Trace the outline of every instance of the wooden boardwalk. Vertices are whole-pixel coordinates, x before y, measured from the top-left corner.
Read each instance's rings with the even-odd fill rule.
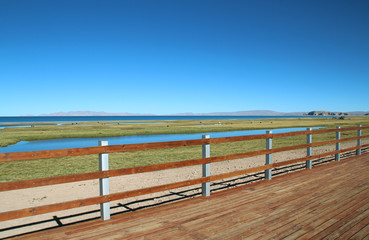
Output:
[[[109,221],[96,220],[25,235],[15,239],[166,239],[283,239],[337,239],[369,239],[369,153],[363,155],[342,160],[338,163],[331,163],[315,167],[311,170],[304,170],[276,177],[269,181],[265,180],[235,188],[214,193],[209,197],[199,197],[185,200],[178,202],[113,216]]]

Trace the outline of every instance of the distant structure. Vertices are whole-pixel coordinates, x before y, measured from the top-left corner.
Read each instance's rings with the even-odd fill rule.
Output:
[[[341,112],[336,112],[320,111],[312,111],[303,115],[312,116],[346,116],[350,114]]]

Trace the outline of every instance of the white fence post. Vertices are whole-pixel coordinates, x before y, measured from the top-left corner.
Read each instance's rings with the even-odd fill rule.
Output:
[[[202,147],[202,158],[209,158],[210,156],[210,144],[203,144]],[[205,196],[210,196],[210,182],[204,182],[206,183],[202,183],[202,195]],[[210,163],[205,163],[207,164],[202,164],[202,177],[206,177],[210,176]],[[205,139],[210,138],[210,135],[203,135],[202,138]]]
[[[307,160],[306,163],[306,168],[308,169],[312,169],[312,160]],[[307,134],[307,144],[311,144],[312,142],[312,134]],[[311,156],[312,154],[312,147],[307,147],[307,156]],[[307,128],[307,131],[311,131],[313,129],[311,128]]]
[[[336,140],[340,140],[341,136],[341,132],[339,131],[337,131],[336,134]],[[336,161],[340,161],[340,153],[336,153],[338,154],[335,154],[335,159]],[[339,151],[340,149],[340,142],[337,142],[336,145],[336,150]],[[339,127],[335,127],[338,129],[340,129],[340,126],[337,126]]]
[[[103,154],[99,154],[99,171],[102,171],[109,170],[109,162],[108,155],[109,154],[105,153]],[[110,219],[110,202],[106,202],[104,203],[100,203],[100,212],[102,220],[106,220]],[[109,178],[100,178],[99,181],[100,192],[100,196],[107,195],[109,194]],[[108,141],[99,141],[99,146],[106,146],[108,145]]]
[[[360,148],[356,150],[356,155],[361,155],[361,148]],[[359,136],[362,136],[362,132],[360,128],[357,132],[358,137]],[[361,146],[361,139],[358,139],[357,142],[357,146]],[[363,126],[361,125],[357,126],[361,128]]]
[[[265,179],[270,180],[271,180],[272,176],[272,169],[266,169],[265,172]],[[272,138],[267,138],[266,141],[266,148],[267,150],[272,149]],[[272,164],[272,154],[266,154],[266,165]],[[266,131],[266,134],[272,134],[272,131]]]

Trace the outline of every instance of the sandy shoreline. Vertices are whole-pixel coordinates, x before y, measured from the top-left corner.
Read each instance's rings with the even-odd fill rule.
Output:
[[[30,189],[15,190],[6,192],[1,192],[0,197],[2,204],[0,204],[0,211],[2,212],[74,200],[97,196],[99,192],[98,180],[85,181],[41,187]],[[92,205],[68,210],[2,222],[0,229],[0,238],[6,237],[47,228],[54,227],[88,219],[95,218],[100,216],[98,205]],[[201,178],[201,165],[196,166],[123,176],[110,178],[110,193],[120,192],[160,185],[197,178]],[[188,187],[152,194],[111,202],[111,212],[114,213],[124,212],[146,206],[155,205],[185,198],[200,193],[200,185],[194,185]],[[256,157],[219,162],[211,164],[211,174],[213,175],[265,165],[265,156],[258,156]],[[265,175],[260,173],[258,174],[250,174],[246,176],[240,176],[233,179],[213,182],[211,188],[213,192],[216,189],[224,189],[260,179]],[[306,156],[306,149],[301,149],[273,154],[273,162],[281,162]],[[313,148],[313,154],[317,154],[335,150],[335,145],[318,147]],[[341,144],[341,149],[356,146],[356,142],[345,142]],[[287,171],[291,169],[285,168],[272,172],[277,175],[278,171]],[[362,144],[369,144],[369,140],[365,139]],[[295,166],[298,167],[303,167],[304,163]]]

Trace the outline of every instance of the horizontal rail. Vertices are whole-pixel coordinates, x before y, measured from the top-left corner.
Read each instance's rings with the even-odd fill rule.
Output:
[[[0,192],[5,191],[29,188],[51,185],[67,183],[111,177],[114,177],[132,174],[149,172],[192,166],[196,165],[237,159],[251,157],[268,154],[299,149],[310,147],[315,147],[342,142],[355,140],[369,137],[369,135],[362,136],[319,142],[314,143],[290,146],[264,150],[242,153],[220,156],[205,158],[181,161],[144,166],[111,170],[86,173],[44,178],[35,179],[11,182],[0,183]]]
[[[297,159],[251,168],[228,173],[210,176],[163,185],[146,188],[124,192],[116,193],[107,195],[72,201],[24,209],[11,211],[0,213],[0,221],[5,221],[25,217],[43,214],[53,212],[86,206],[102,203],[148,194],[184,187],[202,183],[224,179],[250,173],[257,172],[272,168],[285,166],[296,163],[305,161],[307,160],[319,158],[345,152],[369,146],[369,144],[358,146],[344,149],[321,154],[314,155]]]
[[[301,131],[273,134],[266,134],[242,136],[230,137],[215,138],[191,140],[177,141],[162,142],[146,143],[134,144],[116,145],[80,148],[53,150],[23,152],[7,153],[0,153],[0,162],[5,162],[25,160],[29,160],[64,157],[88,155],[105,153],[122,152],[143,150],[147,150],[169,148],[200,145],[207,144],[223,143],[241,141],[283,137],[304,135],[309,134],[315,134],[335,132],[352,131],[362,129],[369,129],[369,126],[364,127],[354,127],[338,129],[320,129],[309,131]]]

